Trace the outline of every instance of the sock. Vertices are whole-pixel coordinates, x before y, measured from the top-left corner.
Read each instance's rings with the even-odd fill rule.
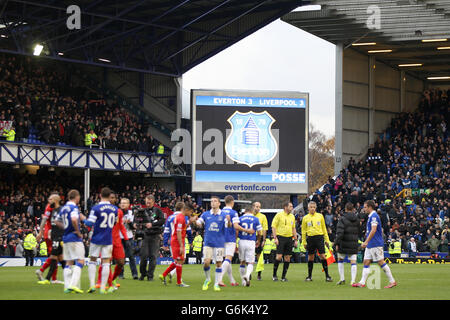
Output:
[[[174,262],[173,261],[163,273],[164,278],[165,277],[170,273],[172,273],[172,271],[176,270],[176,263]]]
[[[83,265],[78,262],[75,262],[77,263],[73,266],[71,282],[70,283],[70,287],[79,287],[79,282]]]
[[[308,277],[310,278],[312,277],[312,273],[314,264],[314,261],[308,261]]]
[[[181,284],[182,282],[182,265],[180,264],[176,264],[176,268],[177,280],[177,284]]]
[[[116,265],[113,276],[112,277],[112,281],[114,281],[121,273],[123,269],[123,267],[119,265]]]
[[[227,273],[231,284],[232,283],[236,283],[236,282],[232,274],[232,266],[230,261],[229,264],[227,268]]]
[[[113,286],[112,285],[113,277],[112,266],[111,263],[109,268],[110,270],[108,278],[108,282],[107,282],[109,287]]]
[[[356,278],[357,270],[357,264],[355,263],[356,264],[351,264],[351,282],[354,283]]]
[[[273,273],[273,277],[276,277],[277,276],[277,272],[279,264],[282,261],[278,260],[275,260],[274,262]]]
[[[50,281],[50,279],[53,275],[55,270],[57,270],[57,262],[56,260],[52,260],[50,266],[49,270],[47,274],[46,279]]]
[[[285,261],[283,265],[282,279],[285,278],[287,272],[289,267],[290,262]]]
[[[100,289],[103,290],[105,290],[106,286],[106,283],[109,277],[110,271],[110,264],[108,263],[103,263],[102,266],[103,266],[101,274],[101,285]]]
[[[240,265],[240,272],[241,278],[242,280],[245,276],[246,271],[245,269],[245,265]]]
[[[210,267],[204,267],[204,271],[207,282],[208,281],[212,280],[210,278]]]
[[[103,268],[102,264],[99,265],[97,280],[97,284],[100,285],[101,283],[102,272]]]
[[[364,265],[363,269],[362,276],[360,283],[363,284],[365,284],[368,276],[370,272],[370,265]]]
[[[41,272],[44,272],[51,264],[52,259],[48,258],[45,262],[40,269]]]
[[[228,276],[228,269],[230,265],[230,261],[228,259],[224,259],[224,260],[222,264],[222,273],[225,274],[226,272]],[[223,279],[223,274],[222,276]]]
[[[326,277],[329,277],[328,270],[328,265],[326,260],[325,259],[321,261],[322,263],[322,264]]]
[[[250,264],[247,265],[247,269],[246,274],[247,279],[250,279],[251,274],[253,271],[253,264],[248,263]]]
[[[389,267],[385,262],[381,267],[387,276],[389,280],[390,283],[396,282],[395,281],[392,275],[391,271]]]
[[[262,271],[258,271],[257,275],[259,276],[257,277],[261,277],[261,275]]]
[[[70,287],[71,280],[72,276],[72,271],[71,266],[67,265],[66,265],[63,271],[64,279],[64,288],[67,289]]]
[[[96,261],[89,261],[88,266],[88,274],[90,283],[90,287],[94,287],[95,285],[96,267]],[[99,269],[99,276],[101,271]]]
[[[344,269],[344,261],[338,261],[338,269],[340,277],[341,282],[342,281],[345,280]]]
[[[216,267],[215,272],[215,286],[219,284],[217,283],[220,283],[222,278],[222,269],[220,267]]]
[[[66,265],[66,261],[63,260],[59,263],[61,264],[61,268],[64,269]]]
[[[51,260],[56,262],[55,267],[51,275],[51,277],[53,281],[57,280],[58,265],[58,261],[57,260]]]
[[[230,281],[230,283],[235,283],[235,280],[232,274],[232,269],[231,262],[229,259],[225,259],[222,265],[222,273],[225,274],[225,272],[228,276]],[[223,280],[223,276],[222,274],[222,278]]]

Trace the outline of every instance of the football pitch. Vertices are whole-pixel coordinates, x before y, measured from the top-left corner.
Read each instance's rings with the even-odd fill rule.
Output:
[[[166,266],[158,265],[155,272],[155,280],[151,282],[132,280],[128,265],[126,266],[125,279],[119,279],[121,287],[113,293],[105,295],[101,295],[97,292],[93,294],[64,294],[62,284],[38,285],[35,270],[39,267],[6,267],[0,268],[0,300],[66,300],[136,300],[140,299],[149,300],[279,300],[332,300],[336,299],[353,300],[425,300],[450,300],[450,265],[400,264],[391,264],[390,268],[399,286],[391,289],[382,288],[388,283],[384,271],[380,271],[380,289],[354,288],[350,287],[350,264],[345,264],[346,284],[342,286],[336,286],[339,277],[336,263],[330,266],[330,273],[334,282],[327,283],[321,269],[321,265],[316,263],[314,267],[312,282],[304,282],[307,272],[307,264],[291,264],[287,276],[288,282],[272,282],[272,264],[266,265],[262,275],[262,281],[257,281],[255,271],[250,287],[230,287],[227,276],[223,281],[228,285],[219,292],[213,291],[214,271],[214,265],[211,269],[212,283],[207,291],[200,290],[204,280],[204,274],[201,265],[183,265],[183,280],[190,288],[180,288],[175,285],[176,280],[164,286],[157,276],[163,272]],[[86,291],[89,285],[87,268],[83,268],[81,286]],[[233,264],[233,274],[235,279],[239,279],[239,265]],[[361,278],[362,264],[358,264],[357,282]],[[62,272],[61,267],[58,271],[58,279],[62,280]],[[282,264],[278,271],[278,277],[281,277]],[[372,264],[371,269],[380,268],[376,265]]]

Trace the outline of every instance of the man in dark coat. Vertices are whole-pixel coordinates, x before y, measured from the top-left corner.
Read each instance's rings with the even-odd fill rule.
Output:
[[[360,223],[359,219],[354,212],[353,203],[349,202],[345,206],[345,212],[337,224],[335,244],[338,255],[338,268],[340,276],[340,281],[336,284],[340,285],[345,284],[344,267],[344,260],[347,255],[351,263],[351,285],[355,282],[357,267],[356,263],[359,244],[358,243],[358,238]]]

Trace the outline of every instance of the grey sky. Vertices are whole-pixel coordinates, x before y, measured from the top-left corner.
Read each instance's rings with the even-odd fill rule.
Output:
[[[279,20],[269,25],[209,59],[183,75],[183,86],[186,93],[183,102],[183,118],[189,118],[189,89],[227,89],[250,90],[279,90],[308,92],[310,96],[310,123],[323,132],[328,136],[334,135],[334,98],[335,92],[334,79],[335,59],[334,61],[335,45]]]

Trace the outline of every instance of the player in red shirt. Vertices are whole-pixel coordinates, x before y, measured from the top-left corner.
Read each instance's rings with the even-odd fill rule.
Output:
[[[174,269],[176,269],[177,279],[177,286],[184,287],[189,287],[189,285],[184,284],[181,279],[182,279],[182,266],[184,262],[185,258],[185,244],[186,232],[187,228],[186,217],[190,219],[194,210],[193,204],[186,202],[180,214],[177,215],[174,221],[174,226],[173,233],[171,239],[171,244],[172,254],[174,261],[159,277],[164,284],[166,284],[166,276]]]
[[[50,199],[52,195],[58,195],[58,192],[52,192],[49,198],[48,203],[42,216],[39,233],[36,238],[37,242],[39,243],[43,236],[47,246],[48,259],[45,262],[40,269],[36,270],[36,274],[39,280],[42,281],[44,280],[43,274],[46,269],[51,265],[52,260],[50,257],[53,243],[51,239],[51,233],[49,232],[51,229],[51,217],[54,205]],[[57,267],[52,274],[52,283],[62,283],[57,280]]]
[[[121,240],[120,233],[122,233],[123,238],[128,241],[127,231],[123,223],[123,211],[120,209],[118,209],[118,213],[117,220],[112,230],[113,246],[112,255],[112,259],[116,261],[116,265],[114,273],[110,272],[108,280],[108,286],[112,287],[115,280],[121,273],[123,269],[125,262],[125,252]],[[99,287],[101,282],[101,277],[102,265],[100,265],[98,273],[98,278],[96,287]],[[115,205],[117,201],[117,196],[113,193],[111,193],[110,198],[110,203]],[[123,207],[122,203],[126,202],[129,206],[129,200],[124,198],[121,201],[120,207]],[[115,289],[121,285],[119,284],[115,284]]]

